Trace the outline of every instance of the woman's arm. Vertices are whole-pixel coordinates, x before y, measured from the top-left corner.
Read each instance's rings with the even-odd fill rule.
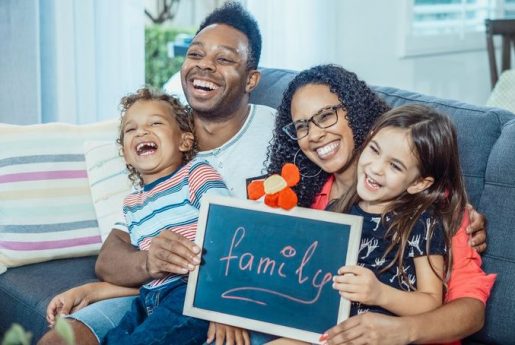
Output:
[[[375,313],[364,313],[350,318],[330,329],[323,336],[329,345],[362,343],[372,345],[402,345],[412,343],[422,344],[433,343],[444,343],[463,338],[481,329],[483,325],[485,308],[482,302],[473,298],[460,298],[431,311],[422,314],[402,317],[388,316]]]
[[[432,270],[427,256],[414,258],[417,281],[417,291],[404,291],[380,282],[372,270],[359,266],[343,266],[338,272],[339,275],[334,277],[334,282],[333,287],[340,291],[341,296],[352,301],[356,301],[369,305],[376,305],[388,310],[393,313],[400,316],[417,314],[425,312],[436,308],[442,304],[443,297],[442,288],[442,281]],[[433,255],[429,257],[436,272],[443,272],[443,256]]]

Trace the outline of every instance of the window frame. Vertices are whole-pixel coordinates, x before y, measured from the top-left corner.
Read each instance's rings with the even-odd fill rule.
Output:
[[[422,35],[413,34],[412,27],[414,12],[414,0],[405,0],[405,27],[400,54],[402,58],[432,55],[449,54],[474,51],[485,50],[486,48],[484,31],[470,31],[451,33],[445,33]],[[505,12],[505,0],[494,0],[494,8],[495,17],[501,17]],[[515,4],[508,4],[508,8],[515,11]]]

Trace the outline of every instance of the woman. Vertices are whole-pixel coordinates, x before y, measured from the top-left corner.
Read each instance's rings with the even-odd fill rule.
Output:
[[[345,199],[354,180],[356,170],[354,156],[368,133],[374,120],[389,109],[388,105],[379,99],[368,86],[354,74],[336,65],[321,65],[301,72],[289,83],[278,111],[274,136],[268,152],[269,163],[268,174],[279,173],[284,163],[293,161],[299,168],[303,177],[296,187],[300,206],[325,209],[330,205],[331,201]],[[486,275],[481,269],[479,255],[467,245],[457,245],[466,242],[468,217],[464,217],[464,222],[453,239],[452,248],[455,259],[447,293],[445,305],[431,312],[403,318],[366,313],[355,316],[336,326],[322,336],[321,341],[331,344],[342,344],[352,340],[354,344],[362,343],[401,344],[415,342],[447,341],[462,338],[480,329],[484,318],[484,306],[495,277]],[[473,228],[482,229],[483,218],[476,213]],[[475,241],[484,242],[483,233]],[[463,291],[465,281],[468,291]]]

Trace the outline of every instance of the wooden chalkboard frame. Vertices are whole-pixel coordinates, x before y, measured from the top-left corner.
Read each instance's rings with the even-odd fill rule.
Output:
[[[347,265],[356,265],[358,255],[362,224],[362,217],[344,214],[297,207],[289,211],[271,208],[259,202],[233,198],[207,195],[202,200],[195,243],[204,249],[204,242],[206,235],[206,226],[208,222],[210,207],[223,206],[260,213],[265,217],[269,214],[277,214],[320,222],[321,227],[325,223],[332,223],[344,225],[349,229],[347,254],[344,259],[334,254],[334,259]],[[203,274],[201,269],[197,269],[190,273],[184,305],[184,314],[190,316],[240,327],[246,329],[319,344],[319,338],[322,334],[300,328],[281,325],[251,318],[199,307],[195,305],[195,296],[202,289],[197,289],[197,283],[199,279],[199,270]],[[350,301],[340,298],[337,319],[338,323],[348,318],[350,309]],[[334,252],[338,253],[338,248],[334,248]],[[313,315],[305,315],[305,317],[313,317]],[[279,232],[285,229],[278,229]]]

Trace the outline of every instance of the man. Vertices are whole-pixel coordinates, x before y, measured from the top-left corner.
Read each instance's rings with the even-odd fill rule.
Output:
[[[274,116],[271,108],[249,104],[249,95],[259,82],[260,74],[257,70],[261,49],[261,36],[256,22],[239,4],[227,3],[207,17],[201,25],[188,50],[181,72],[181,80],[185,95],[194,113],[195,133],[199,150],[198,156],[208,160],[220,173],[233,194],[245,198],[245,178],[261,175],[267,147],[274,128]],[[100,279],[128,287],[138,287],[148,280],[160,277],[169,272],[182,273],[193,270],[200,261],[200,249],[190,241],[171,232],[164,232],[153,240],[148,251],[137,251],[131,246],[128,234],[115,228],[106,240],[97,259],[96,272]],[[116,324],[130,307],[132,299],[123,298],[98,302],[79,311],[76,316],[77,320],[71,322],[78,344],[98,344],[105,333]],[[233,327],[212,323],[208,333],[208,342],[216,339],[216,344],[250,344],[250,339],[247,331]],[[390,317],[386,319],[368,320],[367,326],[377,334],[388,330],[379,327],[385,322],[398,322],[400,334],[407,329],[403,319]],[[51,331],[42,338],[39,345],[61,343],[55,332]],[[450,325],[453,315],[447,313],[442,316]],[[484,242],[484,232],[477,241]],[[341,336],[340,327],[333,332]],[[483,313],[476,316],[482,318]]]
[[[198,157],[205,159],[220,172],[232,194],[242,198],[246,197],[245,178],[262,175],[268,143],[272,135],[276,111],[266,106],[249,105],[249,95],[259,82],[260,74],[257,70],[261,51],[261,37],[256,21],[237,3],[227,3],[207,17],[201,25],[188,50],[181,72],[181,81],[186,97],[193,111],[196,137],[199,151]],[[136,251],[130,244],[129,234],[115,228],[105,242],[97,259],[96,272],[99,278],[123,286],[138,287],[152,278],[160,278],[168,272],[182,273],[193,270],[199,262],[199,248],[185,238],[171,232],[166,232],[154,239],[148,251]],[[76,319],[71,322],[78,344],[98,344],[107,331],[116,324],[130,307],[131,299],[124,298],[111,301],[101,301],[88,306],[77,313]],[[41,339],[40,344],[55,344],[61,341],[52,330]],[[244,333],[248,342],[248,333],[231,328],[230,338],[237,332],[238,340]],[[210,329],[211,334],[223,332],[225,328],[221,325],[217,327],[213,325]]]

